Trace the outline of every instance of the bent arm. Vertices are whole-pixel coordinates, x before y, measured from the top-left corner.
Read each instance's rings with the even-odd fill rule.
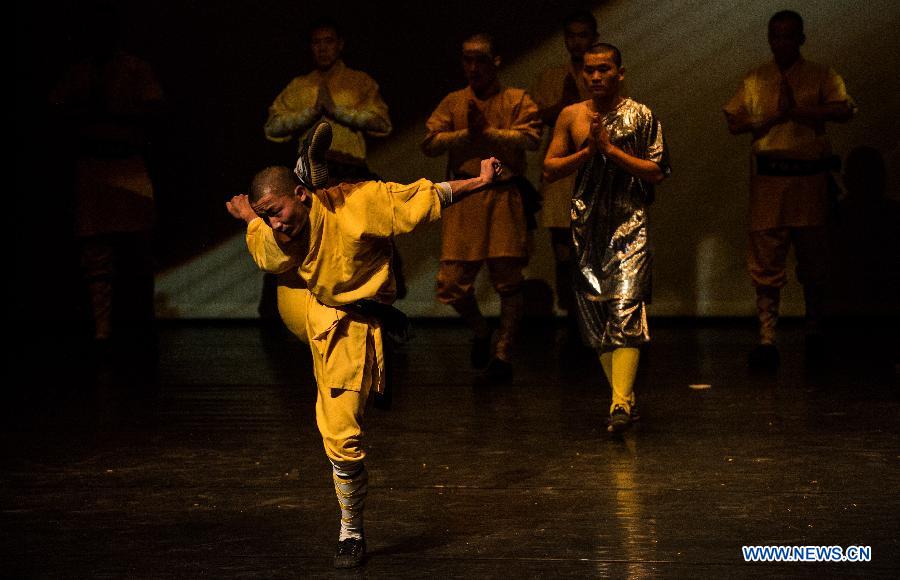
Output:
[[[648,125],[639,132],[647,141],[636,145],[635,154],[625,150],[611,141],[607,128],[601,124],[592,124],[591,140],[594,147],[610,161],[628,173],[651,184],[658,184],[669,174],[668,153],[663,134],[661,124],[652,116]]]
[[[734,135],[740,135],[744,133],[751,133],[758,135],[767,131],[774,125],[774,118],[770,119],[766,119],[754,118],[748,109],[747,96],[746,79],[741,81],[741,86],[731,99],[722,107],[722,111],[725,115],[725,120],[728,125],[728,132]]]
[[[462,130],[434,131],[429,131],[426,136],[421,145],[421,149],[424,154],[429,157],[435,157],[443,154],[452,149],[467,146],[470,142],[470,138],[468,129],[460,129]]]
[[[631,155],[615,145],[610,145],[610,148],[604,151],[604,155],[611,161],[632,175],[653,184],[659,184],[665,177],[663,171],[657,163]]]
[[[729,132],[733,135],[739,135],[745,133],[752,133],[754,140],[764,136],[773,126],[784,123],[790,119],[790,114],[783,112],[777,112],[772,116],[767,118],[754,120],[749,114],[742,110],[733,112],[725,109],[724,114],[725,114]]]
[[[574,150],[573,141],[570,131],[573,123],[573,115],[571,110],[564,109],[557,122],[544,160],[542,177],[545,182],[551,183],[577,171],[595,152],[589,147],[585,147],[579,150]]]
[[[242,220],[247,224],[246,241],[248,249],[254,261],[261,270],[271,273],[280,274],[298,266],[300,262],[300,257],[290,252],[289,248],[291,243],[290,239],[273,231],[253,210],[246,194],[238,194],[226,203],[226,208],[230,215],[236,219]]]
[[[289,252],[289,243],[282,242],[277,239],[274,231],[262,219],[258,217],[247,225],[246,241],[249,252],[260,270],[270,273],[278,274],[286,272],[299,266],[301,260],[299,255]]]
[[[496,147],[532,151],[537,149],[540,144],[542,127],[538,111],[538,106],[527,93],[523,92],[520,100],[516,105],[514,111],[514,119],[509,129],[487,126],[481,135],[487,142]]]
[[[853,116],[853,110],[848,101],[832,102],[818,105],[800,106],[796,106],[788,112],[789,118],[799,122],[811,123],[832,122],[844,122],[850,120]]]
[[[829,69],[826,81],[820,92],[820,103],[806,106],[794,106],[789,113],[792,119],[798,122],[810,124],[820,124],[824,122],[845,122],[851,119],[857,111],[857,107],[853,99],[847,92],[844,80],[833,69]]]
[[[729,132],[733,135],[737,135],[756,130],[749,116],[745,114],[733,113],[726,110],[724,111]]]
[[[364,131],[371,137],[384,137],[390,134],[392,127],[387,106],[381,97],[378,86],[373,80],[369,80],[363,90],[363,94],[356,107],[335,106],[334,113],[335,120],[352,129]]]
[[[289,142],[293,137],[303,133],[321,116],[320,111],[314,106],[301,106],[301,89],[296,87],[292,84],[283,90],[278,96],[270,107],[268,117],[264,127],[264,132],[267,139],[274,142],[280,143]]]
[[[420,146],[422,151],[426,156],[433,157],[441,155],[452,149],[467,146],[470,142],[470,134],[468,128],[457,129],[454,124],[449,101],[449,97],[445,97],[431,115],[426,123],[426,135]]]

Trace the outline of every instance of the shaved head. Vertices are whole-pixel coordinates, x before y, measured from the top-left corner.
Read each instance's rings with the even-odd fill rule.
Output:
[[[479,33],[473,34],[464,39],[463,44],[475,45],[480,44],[487,45],[489,48],[489,56],[493,57],[497,55],[494,37],[487,33],[481,32]]]
[[[283,166],[272,166],[264,169],[257,173],[252,180],[248,197],[251,204],[255,204],[267,194],[275,196],[282,196],[293,195],[298,184],[296,177],[291,170]]]
[[[608,43],[598,42],[591,45],[587,52],[589,54],[611,54],[613,62],[615,63],[617,67],[621,68],[622,64],[622,58],[620,50],[615,46]]]
[[[792,22],[796,27],[798,34],[804,34],[804,24],[802,16],[797,12],[790,10],[782,10],[772,16],[769,21],[770,28],[774,23],[781,22]]]
[[[306,189],[301,186],[291,169],[281,166],[273,166],[261,170],[253,179],[248,197],[252,210],[274,231],[276,238],[282,241],[297,238],[309,224],[309,214],[311,201]]]

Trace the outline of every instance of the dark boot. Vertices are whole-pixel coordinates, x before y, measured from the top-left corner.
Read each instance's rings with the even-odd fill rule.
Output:
[[[471,363],[474,368],[483,369],[488,365],[491,357],[491,331],[479,308],[474,296],[468,296],[451,304],[451,305],[473,331],[474,335],[471,353]]]
[[[495,357],[508,363],[511,361],[511,353],[515,338],[519,328],[523,314],[524,308],[524,300],[522,292],[520,291],[506,296],[501,296],[501,309],[497,343],[495,347]]]
[[[775,343],[780,301],[780,289],[768,286],[757,286],[756,291],[756,302],[759,325],[759,343],[750,354],[748,362],[752,370],[769,372],[777,369],[780,363],[780,357]]]

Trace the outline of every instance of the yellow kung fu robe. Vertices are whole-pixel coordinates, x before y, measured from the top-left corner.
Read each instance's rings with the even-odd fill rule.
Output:
[[[388,135],[392,129],[387,106],[381,96],[377,83],[366,73],[346,67],[342,61],[338,61],[328,72],[316,71],[294,78],[276,98],[270,108],[264,131],[267,138],[274,142],[283,143],[302,138],[309,129],[323,118],[332,124],[333,138],[328,158],[351,164],[364,164],[366,159],[366,137],[383,137]],[[334,118],[322,116],[316,106],[321,86],[326,86],[335,104]]]
[[[408,233],[421,224],[434,222],[441,217],[441,206],[433,183],[423,179],[408,185],[372,181],[341,185],[316,192],[312,199],[308,226],[300,237],[283,246],[277,242],[271,229],[261,218],[248,224],[246,241],[251,254],[261,270],[281,275],[278,296],[279,310],[288,328],[310,344],[316,378],[320,388],[362,391],[372,388],[381,393],[384,383],[381,327],[377,321],[348,313],[343,307],[365,298],[390,305],[396,297],[395,279],[391,270],[392,236]]]

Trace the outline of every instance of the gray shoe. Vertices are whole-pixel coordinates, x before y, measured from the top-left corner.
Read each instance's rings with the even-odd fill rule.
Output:
[[[332,129],[329,123],[321,121],[309,131],[302,145],[294,171],[302,186],[310,191],[326,187],[328,180],[328,169],[325,157],[330,147],[332,139]]]

